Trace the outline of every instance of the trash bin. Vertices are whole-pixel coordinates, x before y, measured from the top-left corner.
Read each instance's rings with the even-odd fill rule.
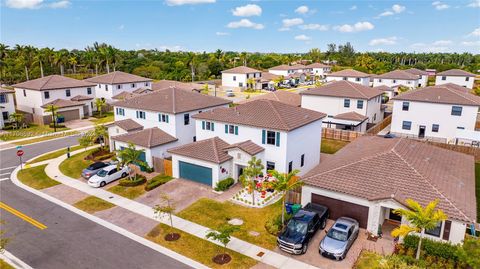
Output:
[[[288,214],[292,214],[292,205],[294,205],[290,203],[286,203],[285,206],[287,215]]]
[[[294,214],[296,214],[301,208],[302,207],[301,204],[293,204],[291,207],[293,215]]]

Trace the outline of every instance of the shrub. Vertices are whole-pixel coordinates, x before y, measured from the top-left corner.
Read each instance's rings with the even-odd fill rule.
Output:
[[[120,180],[118,185],[126,187],[132,187],[140,185],[146,182],[146,178],[144,176],[140,175],[137,174],[135,179],[133,180],[129,180],[131,179],[125,178]]]
[[[147,181],[147,183],[145,186],[145,190],[148,191],[155,189],[157,187],[162,185],[166,183],[172,179],[173,178],[167,175],[159,175]]]
[[[267,231],[269,233],[276,236],[282,227],[283,227],[281,219],[281,214],[277,214],[279,215],[274,216],[267,220],[265,224],[265,228]],[[292,216],[288,214],[286,214],[285,217],[285,221],[288,222]]]
[[[458,250],[458,246],[447,243],[436,241],[426,238],[422,239],[422,250],[425,254],[446,259],[449,260],[458,261],[457,250]],[[419,237],[415,235],[407,235],[404,239],[404,246],[410,250],[411,249],[416,250],[419,242]]]
[[[63,124],[60,124],[58,123],[54,126],[57,128],[64,128],[67,127]],[[53,123],[50,123],[49,126],[50,128],[54,128],[54,127]]]
[[[94,157],[95,162],[96,161],[100,161],[108,159],[115,155],[114,153],[109,153],[111,154],[107,154]]]
[[[217,182],[215,189],[215,191],[224,191],[228,189],[228,188],[234,184],[234,179],[230,177],[225,179],[224,179]]]

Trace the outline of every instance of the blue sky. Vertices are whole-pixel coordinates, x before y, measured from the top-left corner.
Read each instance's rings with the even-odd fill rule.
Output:
[[[480,53],[480,0],[450,1],[280,1],[169,0],[129,1],[21,0],[1,0],[1,19],[0,34],[1,42],[10,45],[20,44],[59,48],[82,49],[96,41],[108,43],[123,49],[156,48],[161,49],[203,51],[225,50],[259,52],[305,52],[312,48],[326,49],[326,44],[351,42],[356,50],[363,51],[469,52]]]

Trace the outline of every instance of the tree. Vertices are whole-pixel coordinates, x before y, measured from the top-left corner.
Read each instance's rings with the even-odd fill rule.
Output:
[[[96,98],[95,100],[95,104],[97,109],[98,114],[99,112],[99,117],[102,117],[103,108],[106,106],[106,102],[105,99],[100,98]]]
[[[217,230],[219,231],[211,230],[210,231],[210,232],[206,234],[206,238],[214,240],[222,244],[224,248],[223,247],[224,251],[221,257],[221,261],[226,261],[224,260],[228,257],[227,250],[227,246],[228,244],[231,240],[231,235],[240,228],[230,225],[224,225]]]
[[[131,164],[144,165],[146,164],[140,159],[140,157],[144,151],[145,150],[138,150],[136,149],[134,144],[133,143],[129,143],[128,147],[123,149],[118,152],[118,157],[121,161],[122,166],[127,166]],[[128,177],[132,181],[136,179],[136,174],[134,171],[133,173],[135,177],[132,176],[131,172]]]
[[[91,132],[89,132],[85,134],[80,136],[78,139],[79,145],[83,147],[85,149],[93,144],[93,140],[91,134]]]
[[[394,210],[394,212],[406,218],[409,224],[403,224],[399,227],[394,229],[391,233],[393,237],[405,236],[412,232],[419,232],[420,236],[416,254],[417,261],[420,257],[421,246],[425,231],[433,229],[441,222],[447,219],[447,215],[441,210],[435,208],[440,200],[437,199],[429,203],[426,207],[422,207],[419,203],[411,199],[407,199],[406,202],[407,206],[411,209],[398,209]]]
[[[19,113],[15,112],[11,114],[10,113],[9,118],[10,120],[16,123],[17,126],[19,126],[22,121],[23,123],[24,118],[24,114]]]
[[[54,131],[55,133],[56,131],[56,127],[57,115],[58,107],[52,104],[53,105],[48,105],[46,109],[45,108],[45,112],[47,112],[51,113],[52,120]]]
[[[161,199],[164,204],[165,205],[155,205],[153,209],[155,213],[159,218],[163,215],[165,215],[169,217],[171,229],[172,229],[172,233],[166,235],[171,237],[169,238],[172,240],[175,238],[179,239],[178,238],[176,233],[173,233],[173,220],[172,215],[176,209],[175,205],[172,198],[171,198],[166,194],[161,194]]]
[[[285,199],[287,192],[295,189],[305,184],[296,176],[301,170],[296,169],[288,173],[281,173],[275,170],[268,171],[276,180],[273,185],[274,189],[282,194],[282,225],[284,225],[285,217],[284,218],[285,212]]]
[[[250,77],[247,81],[247,88],[250,90],[254,90],[255,83],[255,79],[251,78]]]
[[[459,248],[457,252],[457,256],[458,256],[460,261],[464,262],[472,268],[480,268],[480,239],[477,237],[467,236],[465,237],[463,245]]]
[[[256,179],[262,172],[264,168],[264,166],[262,163],[261,159],[257,159],[254,155],[248,162],[248,166],[247,167],[243,169],[243,173],[240,177],[240,181],[241,181],[243,186],[247,186],[251,189],[252,193],[252,205],[256,204],[255,203],[255,188],[256,182],[255,184]]]
[[[108,132],[107,128],[103,125],[99,124],[96,124],[94,128],[94,133],[95,137],[99,140],[102,150],[106,144],[106,142],[108,138]]]

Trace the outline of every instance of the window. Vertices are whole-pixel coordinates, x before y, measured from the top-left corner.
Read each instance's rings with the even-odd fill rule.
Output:
[[[436,227],[433,229],[429,230],[425,230],[425,234],[431,235],[432,236],[440,237],[441,230],[442,226],[442,222],[438,222]]]
[[[393,80],[392,83],[396,83],[396,80]]]
[[[101,88],[101,84],[98,84],[98,88],[102,89]]]
[[[344,77],[341,79],[346,80],[347,80],[347,77]]]
[[[350,106],[350,99],[344,99],[344,106],[345,108],[349,108]]]
[[[275,168],[275,163],[273,162],[267,161],[266,164],[266,169],[267,171],[272,170],[276,169]]]
[[[378,79],[379,84],[381,81],[382,83],[382,79]]]
[[[458,106],[452,106],[451,115],[457,116],[461,116],[462,114],[462,107]]]
[[[262,130],[262,144],[265,144],[274,145],[278,147],[280,146],[280,132]]]
[[[305,154],[303,154],[301,155],[300,166],[303,167],[305,163]]]
[[[409,102],[403,102],[402,105],[402,110],[405,111],[409,111]]]
[[[163,114],[158,114],[158,116],[159,122],[163,122],[168,123],[169,121],[169,115]]]
[[[376,113],[374,113],[373,121],[376,121]]]
[[[44,92],[44,97],[45,99],[49,99],[50,97],[49,92],[47,91]]]
[[[432,132],[438,132],[439,130],[439,125],[437,124],[432,124]]]
[[[407,81],[407,84],[411,84],[412,82],[411,81]]]
[[[465,127],[458,126],[457,129],[462,130],[466,129],[465,128]]]
[[[467,77],[466,76],[465,81],[469,81],[469,77]]]
[[[207,130],[214,131],[214,122],[204,121],[202,121],[202,128],[203,130]]]
[[[446,80],[446,76],[442,76],[441,80]]]
[[[23,90],[23,96],[26,97],[27,95],[26,94],[26,90]]]
[[[232,125],[225,125],[225,133],[228,134],[233,134],[238,135],[238,126]]]
[[[193,137],[193,142],[196,142],[196,136]]]
[[[92,94],[92,89],[91,88],[87,88],[87,93],[88,95]]]
[[[70,97],[71,95],[71,91],[72,90],[68,89],[66,91],[66,97]]]
[[[4,121],[8,120],[9,118],[9,116],[8,111],[4,111],[3,113],[2,111],[2,116]]]
[[[411,121],[403,121],[402,124],[402,129],[407,130],[411,130]]]
[[[236,81],[236,76],[233,76],[233,81]]]
[[[108,85],[105,85],[105,91],[108,91]]]
[[[267,131],[267,138],[266,143],[271,145],[275,145],[276,132],[271,131]]]
[[[146,113],[143,111],[136,111],[136,116],[137,118],[146,119]]]
[[[184,125],[189,125],[190,121],[190,117],[188,113],[187,113],[185,114],[184,115]]]
[[[116,114],[119,115],[125,116],[125,112],[123,108],[116,108]]]
[[[357,100],[357,109],[363,109],[363,102],[364,104],[363,100]]]
[[[243,83],[241,82],[239,82],[239,87],[243,87]]]
[[[361,79],[360,78],[356,78],[355,81],[359,82]]]
[[[149,82],[145,82],[145,86],[149,86]]]
[[[117,89],[121,89],[122,87],[122,85],[120,83],[118,86],[117,84]]]
[[[7,95],[5,94],[0,94],[0,103],[7,103]]]
[[[288,173],[292,172],[293,168],[293,161],[290,161],[288,165]]]
[[[131,86],[133,88],[136,86],[135,83],[132,83]]]

